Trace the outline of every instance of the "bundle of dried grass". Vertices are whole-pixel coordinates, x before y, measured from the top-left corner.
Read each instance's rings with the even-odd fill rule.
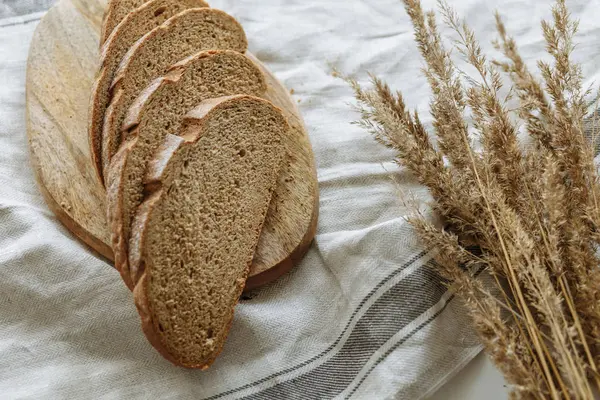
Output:
[[[467,79],[459,73],[441,39],[434,12],[424,13],[419,0],[404,0],[406,10],[412,22],[419,50],[425,62],[424,74],[432,90],[430,109],[437,142],[435,147],[417,113],[408,110],[401,93],[393,93],[383,81],[373,77],[373,88],[365,89],[350,78],[362,116],[360,124],[373,133],[376,140],[397,151],[397,163],[411,171],[429,190],[434,200],[434,209],[446,222],[442,229],[418,213],[410,219],[424,243],[437,249],[438,270],[465,304],[486,350],[511,386],[512,398],[525,399],[593,398],[594,388],[600,388],[600,267],[596,251],[600,238],[600,180],[594,161],[593,147],[584,134],[584,121],[587,111],[580,67],[571,60],[577,23],[571,19],[563,0],[556,1],[551,22],[542,22],[544,37],[554,63],[539,62],[540,80],[528,69],[498,14],[496,20],[499,39],[494,45],[506,56],[504,61],[488,60],[470,28],[443,2],[439,7],[446,23],[457,33],[456,47],[478,74],[476,79]],[[474,274],[483,267],[495,279],[496,288],[485,287]],[[518,139],[520,123],[534,143],[526,148]],[[512,83],[508,96],[503,96],[503,73]],[[474,150],[473,132],[481,139],[481,150]],[[520,105],[512,110],[506,105],[511,98]]]

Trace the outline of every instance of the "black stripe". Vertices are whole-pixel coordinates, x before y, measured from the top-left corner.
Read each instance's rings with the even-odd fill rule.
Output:
[[[220,398],[252,387],[258,385],[282,375],[292,372],[305,366],[323,357],[332,351],[340,342],[350,327],[355,317],[367,301],[384,285],[408,267],[423,257],[427,252],[423,251],[407,261],[380,282],[365,296],[352,313],[345,327],[333,344],[319,354],[297,365],[278,372],[256,381],[228,391],[206,398],[206,400],[212,400]]]
[[[314,399],[331,399],[346,389],[377,350],[402,329],[440,301],[447,289],[444,283],[432,268],[419,268],[387,291],[375,302],[359,320],[340,350],[327,361],[313,369],[295,378],[279,383],[260,392],[244,397],[245,400]],[[420,328],[410,332],[411,336]]]
[[[444,304],[442,308],[433,315],[410,332],[409,334],[402,338],[380,357],[369,369],[360,380],[358,383],[346,397],[347,400],[353,395],[367,378],[374,369],[386,358],[401,345],[405,343],[409,339],[417,332],[430,323],[446,309],[450,302],[454,297],[452,294]]]
[[[440,310],[414,329],[406,336],[401,339],[395,344],[372,365],[345,399],[349,399],[358,389],[376,367],[401,345],[404,343],[417,332],[430,323],[445,310],[448,305],[455,295],[451,295]],[[479,266],[473,276],[478,277],[483,272],[485,268],[484,266]],[[431,260],[428,264],[433,270],[437,269],[435,260]],[[480,256],[481,252],[479,248],[472,248],[469,250]]]

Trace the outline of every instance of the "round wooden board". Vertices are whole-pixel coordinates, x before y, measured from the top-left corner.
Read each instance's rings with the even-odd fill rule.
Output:
[[[61,222],[77,237],[111,262],[113,258],[105,212],[105,191],[96,176],[91,160],[87,131],[87,117],[89,96],[97,67],[99,38],[102,16],[106,3],[102,0],[60,0],[42,19],[33,37],[29,54],[27,74],[27,116],[29,143],[33,167],[40,188],[50,208]],[[299,112],[285,87],[252,55],[248,54],[262,69],[268,81],[268,90],[265,97],[283,110],[292,127],[287,143],[289,160],[279,179],[279,186],[269,208],[270,217],[275,219],[274,228],[262,231],[259,246],[269,250],[254,259],[246,289],[250,290],[275,279],[287,271],[303,257],[315,234],[318,215],[318,189],[313,152]]]

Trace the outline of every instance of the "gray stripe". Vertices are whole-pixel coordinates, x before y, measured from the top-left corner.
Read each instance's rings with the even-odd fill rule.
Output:
[[[430,323],[442,313],[446,308],[455,295],[451,295],[446,301],[440,310],[433,315],[414,329],[407,335],[398,341],[381,356],[377,360],[361,378],[357,384],[346,397],[347,400],[353,395],[376,367],[388,357],[388,356],[417,332]],[[482,266],[477,269],[474,275],[476,278],[486,269]],[[477,248],[470,247],[468,250],[473,252],[478,255],[482,252]],[[436,261],[432,260],[428,264],[435,270]]]
[[[331,399],[346,389],[377,350],[402,329],[440,301],[447,288],[431,267],[418,269],[384,293],[367,311],[360,319],[339,352],[321,365],[299,376],[243,398],[246,400],[313,399]],[[410,335],[417,331],[413,330]]]
[[[256,381],[234,389],[210,397],[205,400],[214,400],[258,385],[301,368],[323,357],[328,354],[339,344],[343,337],[349,329],[355,317],[367,301],[372,298],[379,289],[388,282],[399,274],[405,269],[423,257],[427,253],[423,251],[407,261],[376,285],[357,306],[350,317],[345,327],[333,344],[332,344],[325,350],[319,354],[297,365],[278,372]]]
[[[401,345],[405,343],[409,339],[417,332],[430,323],[442,313],[446,308],[454,297],[452,294],[445,302],[441,309],[417,327],[412,330],[409,334],[402,338],[396,343],[377,360],[369,369],[363,376],[357,384],[352,390],[345,398],[348,399],[353,395],[367,378],[374,369],[382,362],[394,351]]]
[[[56,0],[3,0],[0,4],[0,18],[16,17],[17,16],[29,14],[36,12],[44,11],[50,8],[51,5],[54,4]]]
[[[27,17],[17,18],[17,20],[11,19],[7,19],[1,20],[0,18],[0,28],[5,28],[13,26],[26,24],[34,22],[36,23],[43,17],[38,14],[31,14]]]
[[[594,148],[594,156],[598,156],[600,153],[600,110],[596,109],[585,118],[584,123],[584,134],[586,137],[592,144]],[[600,100],[600,91],[597,96],[593,101],[594,103]]]

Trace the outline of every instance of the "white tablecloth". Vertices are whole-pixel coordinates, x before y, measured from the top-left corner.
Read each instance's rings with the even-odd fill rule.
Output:
[[[405,190],[415,190],[418,196],[426,197],[409,174],[390,163],[393,155],[352,123],[358,116],[351,108],[352,93],[345,83],[331,76],[329,64],[364,81],[371,70],[405,92],[407,101],[427,118],[428,88],[419,73],[421,65],[407,17],[399,0],[211,0],[211,5],[237,16],[247,32],[251,50],[294,92],[306,122],[315,151],[321,195],[321,217],[315,242],[302,264],[278,281],[242,299],[225,350],[210,370],[203,372],[176,368],[161,358],[144,339],[132,298],[115,271],[65,230],[47,208],[35,184],[29,165],[25,125],[25,69],[29,42],[48,1],[3,0],[0,4],[0,398],[148,398],[273,399],[382,398],[419,399],[432,393],[480,351],[461,308],[426,265],[431,253],[421,247],[403,218],[406,212],[399,204],[392,174]],[[531,63],[544,51],[538,20],[549,13],[549,3],[507,0],[499,7]],[[586,75],[594,78],[600,56],[596,37],[598,0],[568,1],[574,14],[582,19],[579,53]],[[486,46],[493,37],[493,0],[463,0],[452,3],[472,24]]]

